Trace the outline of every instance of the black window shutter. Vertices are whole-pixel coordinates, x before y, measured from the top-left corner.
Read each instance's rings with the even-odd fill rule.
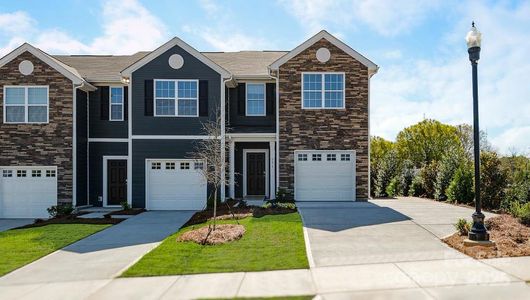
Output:
[[[100,110],[100,119],[103,120],[109,120],[109,87],[107,86],[103,86],[105,87],[100,87],[100,105],[101,103]]]
[[[242,116],[246,115],[246,87],[245,83],[241,83],[239,84],[238,85],[238,115]]]
[[[153,112],[154,100],[153,80],[145,80],[144,85],[144,102],[145,100],[144,107],[144,115],[147,116],[153,116]]]
[[[266,114],[270,116],[275,115],[275,111],[276,97],[275,83],[267,83],[266,86]]]
[[[128,88],[126,85],[123,89],[123,90],[124,112],[123,111],[124,116],[124,120],[128,120],[128,101],[129,103],[128,96]]]
[[[208,116],[208,99],[209,101],[208,92],[208,81],[206,80],[199,80],[199,116]]]

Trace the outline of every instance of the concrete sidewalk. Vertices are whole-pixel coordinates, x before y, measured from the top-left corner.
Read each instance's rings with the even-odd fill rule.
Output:
[[[77,242],[10,273],[0,278],[0,286],[26,285],[61,284],[70,281],[105,280],[109,280],[120,274],[124,270],[155,247],[165,238],[176,231],[193,215],[194,211],[152,211],[143,213]]]

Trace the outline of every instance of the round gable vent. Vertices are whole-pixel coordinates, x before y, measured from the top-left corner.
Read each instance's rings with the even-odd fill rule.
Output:
[[[23,60],[25,61],[20,62],[19,66],[19,70],[21,74],[25,75],[29,75],[33,73],[34,69],[34,66],[32,62],[27,60]]]
[[[169,57],[169,61],[168,61],[171,68],[175,69],[179,69],[183,66],[184,62],[183,58],[181,55],[177,54],[174,54]]]
[[[317,50],[316,55],[317,60],[323,63],[329,61],[331,55],[329,50],[326,48],[321,48]]]

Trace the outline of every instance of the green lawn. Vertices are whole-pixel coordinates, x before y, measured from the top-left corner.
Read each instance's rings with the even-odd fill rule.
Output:
[[[0,232],[0,277],[35,260],[66,246],[72,243],[110,226],[111,225],[75,224],[54,224],[40,227],[36,227],[23,229],[16,229]]]
[[[127,270],[122,276],[126,277],[141,276],[151,276],[223,272],[256,271],[308,268],[308,261],[306,255],[301,218],[297,212],[283,215],[267,215],[259,218],[249,217],[239,221],[246,228],[246,232],[240,240],[226,244],[213,246],[201,245],[191,242],[177,242],[175,238],[186,231],[206,225],[204,224],[195,225],[183,229],[167,238],[162,244],[146,255],[137,263]],[[236,223],[232,219],[218,223]]]

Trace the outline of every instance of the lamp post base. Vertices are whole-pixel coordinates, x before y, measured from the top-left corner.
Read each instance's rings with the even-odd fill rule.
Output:
[[[482,246],[483,247],[494,247],[495,245],[495,243],[496,242],[487,240],[488,241],[478,241],[467,239],[466,238],[463,242],[466,247]]]
[[[489,241],[489,234],[484,224],[484,220],[485,216],[480,212],[476,212],[472,215],[473,223],[472,227],[468,234],[468,239],[472,241]]]

